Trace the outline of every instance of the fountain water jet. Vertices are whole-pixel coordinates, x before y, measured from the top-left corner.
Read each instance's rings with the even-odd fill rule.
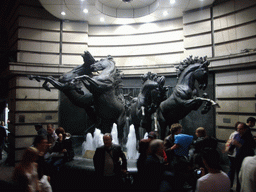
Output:
[[[138,152],[136,148],[136,140],[137,142],[136,135],[134,125],[131,125],[130,128],[128,136],[127,145],[126,143],[127,153],[127,159],[138,159],[139,154],[138,153]]]

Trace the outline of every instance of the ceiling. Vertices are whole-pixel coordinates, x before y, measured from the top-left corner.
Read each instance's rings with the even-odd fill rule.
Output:
[[[39,0],[43,7],[49,12],[56,17],[61,19],[68,20],[84,21],[88,21],[90,25],[101,25],[122,24],[143,23],[182,17],[184,11],[205,7],[213,4],[214,0],[130,0],[130,2],[123,2],[126,0]]]

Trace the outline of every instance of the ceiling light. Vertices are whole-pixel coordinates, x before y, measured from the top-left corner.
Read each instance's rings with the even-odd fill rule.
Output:
[[[104,22],[105,20],[102,16],[100,19],[101,22]]]
[[[83,11],[84,13],[88,13],[88,9],[84,9]]]
[[[63,16],[67,14],[63,11],[62,13],[61,11],[61,15],[63,15]]]
[[[170,0],[170,4],[174,4],[175,2],[175,0]]]
[[[165,10],[163,13],[164,16],[167,16],[168,14],[167,10],[166,12]]]

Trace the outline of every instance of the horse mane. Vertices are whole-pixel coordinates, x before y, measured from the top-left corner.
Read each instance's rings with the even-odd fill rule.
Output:
[[[203,57],[204,58],[200,57],[200,58],[197,56],[194,57],[194,59],[192,55],[189,56],[189,57],[185,59],[181,62],[180,63],[178,67],[176,67],[177,73],[177,77],[179,78],[182,72],[188,67],[195,64],[207,64],[208,67],[209,63],[206,59],[207,59],[207,56]]]

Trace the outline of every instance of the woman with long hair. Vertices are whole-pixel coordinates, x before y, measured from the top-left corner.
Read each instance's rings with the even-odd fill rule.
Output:
[[[21,161],[18,166],[16,166],[14,171],[13,178],[14,182],[16,182],[22,191],[29,192],[39,192],[41,191],[39,183],[37,169],[37,165],[36,161],[39,153],[37,149],[33,147],[29,147],[24,153]]]

